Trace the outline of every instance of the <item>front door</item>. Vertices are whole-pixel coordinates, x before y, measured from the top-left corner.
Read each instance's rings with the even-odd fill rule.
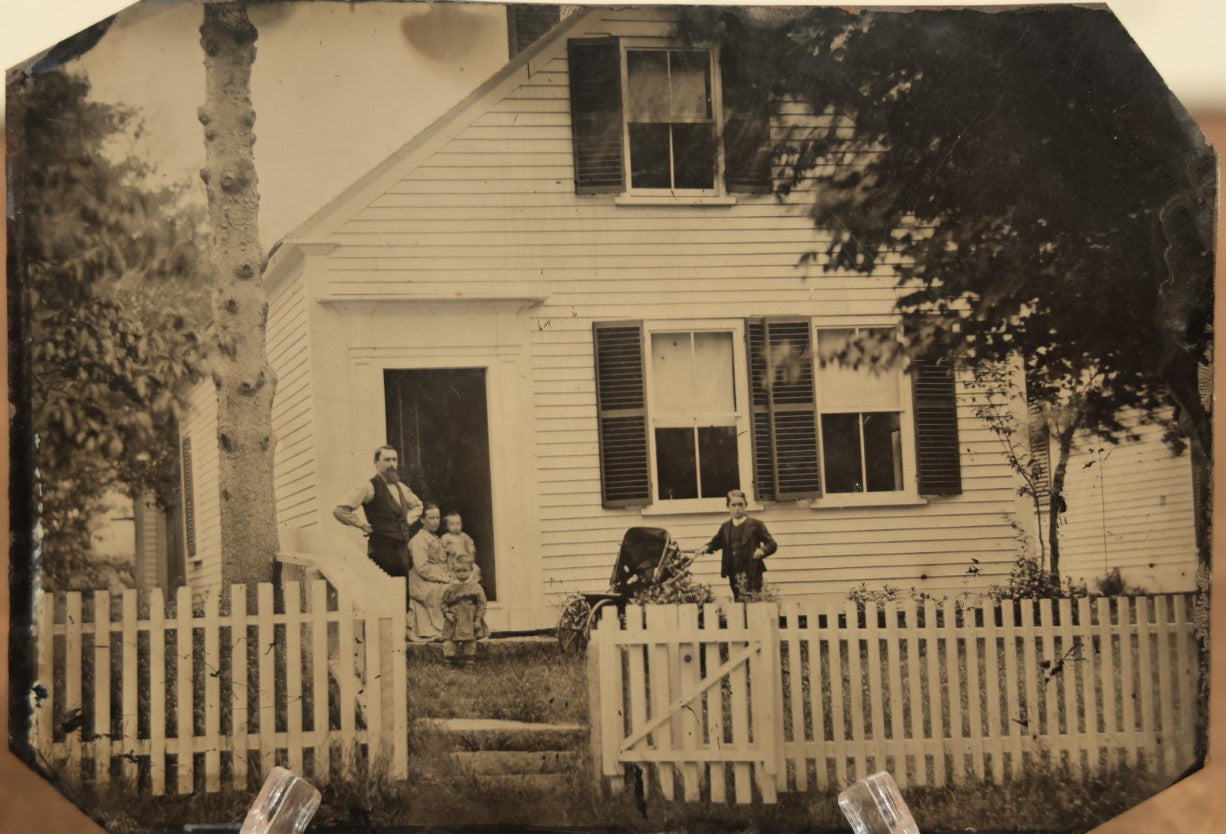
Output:
[[[474,540],[483,586],[490,600],[496,600],[493,516],[485,369],[384,370],[388,443],[400,451],[400,476],[422,500],[437,503],[444,514],[454,509],[462,514],[464,531]]]

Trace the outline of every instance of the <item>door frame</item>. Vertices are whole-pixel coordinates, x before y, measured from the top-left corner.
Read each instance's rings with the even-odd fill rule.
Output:
[[[484,370],[491,490],[491,513],[495,558],[495,583],[499,590],[499,600],[489,604],[491,630],[508,630],[521,628],[517,623],[503,622],[513,601],[527,599],[532,605],[543,604],[543,593],[535,580],[540,567],[525,562],[533,557],[528,542],[532,540],[532,526],[528,524],[527,489],[517,496],[512,490],[512,484],[527,482],[516,475],[517,448],[507,440],[520,435],[518,431],[506,429],[505,423],[509,415],[517,412],[518,397],[508,397],[500,373],[501,360],[496,356],[459,356],[452,355],[379,357],[366,366],[377,375],[377,386],[384,406],[378,420],[384,439],[388,433],[384,371]]]

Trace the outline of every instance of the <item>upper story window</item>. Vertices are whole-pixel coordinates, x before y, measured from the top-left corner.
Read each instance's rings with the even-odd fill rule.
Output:
[[[631,190],[715,192],[718,153],[712,83],[712,52],[704,49],[627,49],[625,53],[626,95],[624,104]]]
[[[605,193],[652,196],[705,197],[737,192],[762,192],[770,189],[770,147],[767,109],[750,106],[750,99],[761,98],[714,48],[671,45],[658,40],[605,38],[573,40],[567,45],[576,193]]]

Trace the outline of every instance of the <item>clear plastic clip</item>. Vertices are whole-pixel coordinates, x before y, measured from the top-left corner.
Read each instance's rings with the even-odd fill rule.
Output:
[[[321,795],[317,789],[285,768],[273,767],[247,815],[239,834],[302,834],[320,805]]]
[[[876,773],[856,782],[838,795],[838,802],[841,810],[856,834],[921,834],[892,776],[885,771]]]

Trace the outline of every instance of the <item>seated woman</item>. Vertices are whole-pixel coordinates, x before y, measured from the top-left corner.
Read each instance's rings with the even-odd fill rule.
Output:
[[[411,564],[408,576],[409,612],[409,623],[413,640],[426,641],[440,639],[445,624],[442,603],[444,591],[456,581],[447,566],[447,552],[437,533],[440,523],[440,510],[436,504],[426,503],[421,517],[422,527],[409,542],[409,552]]]

